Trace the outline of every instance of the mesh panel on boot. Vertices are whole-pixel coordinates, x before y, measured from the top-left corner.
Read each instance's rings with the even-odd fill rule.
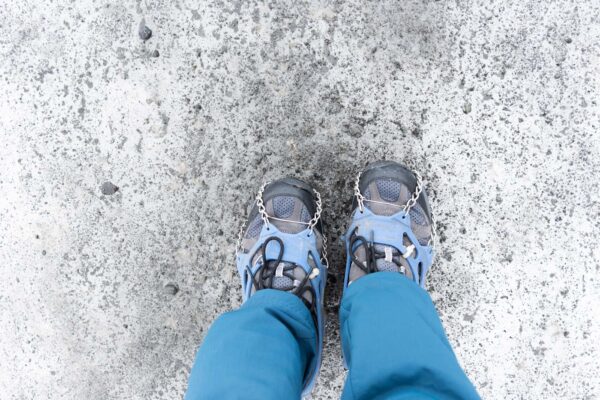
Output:
[[[411,222],[415,223],[419,225],[427,225],[427,221],[425,216],[422,211],[422,208],[417,204],[415,204],[410,210],[409,212],[411,220]]]
[[[376,183],[379,194],[382,200],[394,203],[398,201],[400,195],[401,183],[389,180],[379,179]]]
[[[312,217],[307,208],[300,199],[293,196],[276,196],[265,203],[266,210],[269,215],[273,217],[285,219],[289,221],[281,221],[273,219],[269,221],[284,233],[296,233],[306,229],[308,223]],[[264,224],[261,216],[258,213],[249,224],[244,235],[244,239],[242,243],[242,247],[245,251],[251,248],[257,241]],[[296,221],[303,223],[293,222]]]
[[[277,196],[272,199],[267,201],[265,205],[267,213],[272,216],[278,218],[286,219],[288,221],[282,221],[274,219],[271,221],[280,231],[287,233],[296,233],[306,229],[306,223],[310,222],[311,217],[300,199],[292,196]]]
[[[282,218],[289,218],[292,214],[294,210],[295,201],[299,201],[295,198],[290,196],[280,196],[273,198],[273,208],[275,217]]]
[[[378,271],[390,272],[403,272],[408,277],[412,279],[412,274],[408,262],[404,259],[396,248],[380,244],[374,244],[374,250],[380,253],[385,253],[386,247],[392,249],[392,261],[388,261],[384,258],[380,258],[375,261],[375,264]],[[366,274],[353,263],[350,272],[350,281],[353,281]],[[354,253],[355,257],[364,265],[366,265],[366,254],[364,246],[359,246]],[[405,239],[405,245],[409,245],[411,243]],[[401,266],[405,269],[402,271]]]
[[[377,268],[379,271],[390,272],[398,272],[398,266],[392,262],[385,261],[380,259],[381,260],[377,260],[376,265],[377,263]]]
[[[301,221],[305,222],[309,222],[311,219],[312,218],[308,211],[308,209],[304,206],[303,206],[301,214]]]
[[[260,215],[257,215],[249,225],[245,236],[247,238],[255,238],[259,235],[262,228],[263,222]]]
[[[373,199],[403,206],[412,195],[406,186],[398,182],[386,178],[376,180],[374,185],[371,184],[364,192],[365,198],[369,200]],[[411,228],[420,244],[425,245],[429,242],[431,235],[431,231],[430,222],[421,206],[417,202],[409,212],[411,219]],[[373,203],[365,203],[375,214],[382,215],[393,215],[401,210],[399,206]],[[375,189],[378,193],[372,193],[371,188]]]
[[[298,286],[294,286],[294,279],[300,283],[306,276],[306,272],[299,266],[294,268],[292,272],[291,272],[294,277],[293,279],[285,275],[280,277],[278,276],[273,277],[272,288],[278,290],[284,290],[289,292],[294,290]],[[303,298],[311,304],[313,300],[311,293],[307,291],[303,294]],[[269,262],[269,268],[275,268],[274,262]],[[286,267],[289,267],[293,264],[285,263],[282,264]],[[286,274],[290,273],[289,269]]]
[[[282,277],[277,277],[273,278],[273,289],[284,290],[284,289],[288,289],[293,286],[293,280],[288,277],[284,276]]]
[[[421,245],[427,245],[431,237],[431,227],[429,222],[421,206],[417,202],[411,209],[409,213],[411,220],[411,228],[417,239]]]
[[[368,185],[363,194],[366,199],[376,201],[374,202],[366,202],[365,205],[376,214],[389,216],[399,212],[410,196],[406,187],[397,182],[386,179],[379,179]],[[382,202],[390,204],[375,203],[377,202]]]

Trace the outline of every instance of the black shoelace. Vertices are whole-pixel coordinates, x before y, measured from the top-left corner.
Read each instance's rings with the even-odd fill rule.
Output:
[[[273,289],[278,266],[282,261],[284,246],[283,241],[277,237],[268,237],[261,246],[261,250],[262,266],[253,275],[248,265],[246,268],[252,280],[254,288],[257,291],[264,289]],[[281,274],[292,282],[289,286],[275,288],[278,290],[289,292],[296,295],[303,301],[310,311],[316,326],[317,326],[316,313],[316,292],[310,281],[310,274],[306,273],[303,279],[299,281],[298,285],[293,285],[296,280],[294,273],[295,268],[300,267],[296,264],[286,262],[282,270]],[[266,255],[266,251],[267,245],[272,241],[279,243],[279,252],[276,260],[267,260]],[[310,292],[312,301],[308,301],[304,296],[306,292]]]
[[[363,236],[357,235],[358,226],[356,227],[352,233],[350,239],[350,246],[352,262],[364,272],[367,274],[378,271],[376,262],[380,259],[384,259],[386,256],[384,251],[377,250],[373,242],[368,240]],[[355,254],[355,251],[359,246],[364,246],[365,252],[365,261],[360,260]],[[397,265],[399,270],[401,270],[403,266],[399,262],[395,262],[392,258],[392,262]],[[355,249],[355,243],[359,243],[357,247]]]

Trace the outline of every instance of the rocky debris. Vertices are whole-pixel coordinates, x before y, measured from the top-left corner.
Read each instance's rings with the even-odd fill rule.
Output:
[[[101,191],[103,195],[112,195],[118,191],[119,187],[115,185],[111,182],[107,181],[108,182],[104,182],[101,186]]]
[[[152,31],[147,25],[146,27],[145,19],[142,19],[140,22],[138,31],[139,35],[142,40],[146,41],[152,37]]]

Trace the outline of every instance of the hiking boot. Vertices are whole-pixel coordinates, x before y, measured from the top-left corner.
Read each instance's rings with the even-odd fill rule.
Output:
[[[323,296],[327,275],[327,265],[325,244],[321,219],[321,201],[319,193],[306,183],[295,178],[284,178],[263,186],[259,191],[249,216],[246,230],[240,236],[237,255],[237,266],[242,282],[243,298],[245,302],[257,291],[264,289],[282,290],[298,296],[310,310],[317,332],[318,341],[316,361],[310,366],[304,382],[303,396],[309,394],[313,387],[318,373],[322,357],[324,326]]]
[[[344,289],[358,279],[370,273],[384,271],[401,273],[422,287],[425,283],[425,278],[433,260],[433,240],[435,229],[427,197],[420,176],[394,161],[379,161],[368,166],[359,174],[355,183],[355,194],[353,205],[352,222],[343,238],[346,246],[347,261],[344,282]]]

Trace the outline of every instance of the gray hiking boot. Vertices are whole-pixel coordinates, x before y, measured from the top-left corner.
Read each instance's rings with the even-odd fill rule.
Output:
[[[285,291],[298,296],[310,310],[317,329],[318,339],[318,356],[310,367],[305,379],[303,394],[308,394],[313,386],[321,363],[324,322],[323,300],[327,271],[325,244],[320,216],[322,211],[320,195],[305,182],[292,178],[285,178],[271,183],[261,188],[249,216],[247,228],[241,237],[237,255],[237,266],[242,282],[244,302],[259,290],[270,289]]]
[[[353,204],[353,220],[344,238],[347,252],[347,263],[344,284],[344,288],[366,274],[382,271],[402,273],[423,287],[426,274],[433,260],[432,237],[434,230],[430,207],[420,177],[398,163],[391,161],[379,161],[368,166],[359,176],[355,185],[355,196]]]

